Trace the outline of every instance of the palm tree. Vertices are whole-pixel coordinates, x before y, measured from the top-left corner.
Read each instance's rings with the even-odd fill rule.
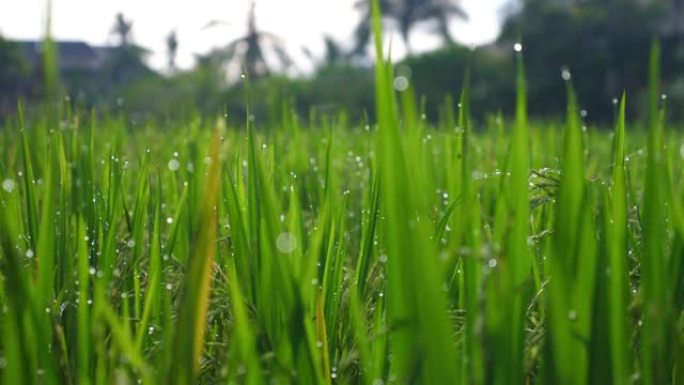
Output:
[[[323,41],[325,48],[324,54],[317,57],[308,47],[302,47],[302,52],[311,62],[316,68],[328,67],[344,63],[347,58],[339,42],[329,35],[323,35]]]
[[[330,36],[324,36],[325,52],[325,61],[326,65],[333,65],[339,63],[343,58],[342,50],[339,44],[335,39]]]
[[[272,73],[274,67],[267,57],[265,53],[272,52],[279,66],[283,69],[289,68],[293,63],[282,42],[278,37],[271,33],[259,30],[256,25],[255,4],[252,2],[248,18],[247,34],[237,39],[221,50],[222,57],[225,62],[229,64],[238,64],[244,68],[245,74],[252,79],[266,76]]]
[[[166,38],[166,42],[168,61],[169,70],[174,71],[176,68],[176,59],[178,47],[178,40],[176,30],[170,32]]]
[[[459,4],[460,0],[380,0],[380,6],[384,17],[395,21],[398,25],[402,40],[410,50],[410,34],[413,28],[420,22],[433,21],[437,23],[437,31],[444,41],[452,45],[454,40],[449,29],[449,23],[452,18],[467,19],[467,15]],[[356,28],[355,33],[356,44],[351,53],[353,55],[363,55],[370,39],[371,33],[370,23],[371,13],[370,0],[358,0],[355,6],[362,9],[363,16]]]
[[[127,46],[130,41],[130,36],[132,28],[132,22],[126,20],[122,13],[118,13],[116,17],[116,21],[111,33],[119,38],[120,44],[122,46]]]
[[[144,62],[144,57],[149,51],[135,44],[131,36],[133,24],[125,18],[123,14],[119,13],[116,17],[115,23],[110,33],[119,39],[119,45],[110,50],[106,58],[105,70],[108,74],[109,79],[116,83],[126,83],[153,73]]]

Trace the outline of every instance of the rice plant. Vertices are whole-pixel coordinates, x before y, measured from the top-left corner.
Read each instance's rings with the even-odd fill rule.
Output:
[[[614,132],[584,127],[571,81],[567,81],[567,119],[553,125],[528,120],[523,52],[518,48],[516,117],[477,123],[471,119],[468,80],[457,103],[447,98],[439,124],[429,124],[410,89],[397,94],[393,88],[393,67],[387,59],[378,6],[374,1],[377,122],[350,126],[341,115],[306,121],[287,114],[275,128],[213,116],[180,122],[166,132],[153,125],[134,129],[123,119],[71,110],[67,104],[52,112],[24,114],[20,104],[17,117],[0,131],[0,379],[5,384],[205,384],[675,384],[684,382],[684,223],[682,134],[667,128],[664,103],[659,94],[659,47],[652,48],[647,129],[625,120],[626,94],[619,103]]]

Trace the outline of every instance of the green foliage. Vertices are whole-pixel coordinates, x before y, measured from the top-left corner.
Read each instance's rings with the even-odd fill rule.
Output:
[[[680,41],[677,37],[664,35],[662,24],[668,13],[656,2],[643,2],[628,0],[570,2],[538,0],[524,0],[520,11],[507,18],[498,42],[510,45],[521,39],[526,49],[526,65],[529,72],[535,74],[529,80],[530,111],[536,115],[555,116],[564,114],[564,106],[556,101],[564,99],[565,90],[559,79],[562,70],[567,69],[571,72],[581,106],[592,119],[607,122],[614,120],[614,112],[611,108],[611,101],[618,100],[624,89],[630,92],[642,103],[631,103],[632,111],[627,111],[632,117],[638,114],[645,117],[645,99],[640,93],[645,90],[648,71],[647,63],[642,59],[648,55],[652,36],[662,36],[666,47],[663,65],[668,80],[677,77],[681,66]],[[678,99],[679,92],[674,88],[662,90]]]
[[[472,113],[474,117],[480,119],[488,113],[494,113],[502,111],[508,114],[513,114],[515,109],[510,101],[515,97],[515,84],[510,81],[515,75],[515,65],[508,55],[503,56],[492,54],[488,51],[474,50],[456,45],[444,49],[409,57],[397,65],[410,71],[409,79],[416,94],[427,99],[425,110],[428,117],[432,119],[439,116],[439,107],[444,98],[450,95],[458,95],[463,85],[463,74],[469,69],[471,82],[470,91],[470,98],[472,102]],[[507,48],[508,52],[513,52],[511,43]]]
[[[375,67],[375,123],[351,128],[344,114],[298,118],[283,95],[272,96],[282,104],[266,123],[251,118],[253,93],[245,99],[246,131],[235,126],[232,116],[203,120],[193,116],[163,128],[151,124],[134,128],[119,117],[98,120],[92,112],[63,110],[60,130],[45,112],[23,116],[0,133],[0,376],[3,383],[78,384],[140,383],[351,384],[573,384],[642,382],[646,384],[677,384],[684,370],[684,224],[682,134],[665,130],[664,106],[658,94],[660,55],[658,44],[652,49],[648,132],[628,130],[623,97],[615,134],[583,129],[574,88],[567,82],[567,122],[541,125],[528,119],[527,77],[521,52],[516,57],[514,121],[492,120],[478,126],[471,117],[473,90],[467,73],[458,104],[449,99],[440,106],[440,120],[433,126],[423,119],[412,89],[395,93],[393,66],[385,59],[378,3],[374,3],[373,27],[378,61]]]

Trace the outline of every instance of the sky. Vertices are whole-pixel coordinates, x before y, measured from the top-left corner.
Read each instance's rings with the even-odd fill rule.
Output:
[[[165,39],[171,30],[176,30],[179,42],[177,63],[182,69],[193,66],[195,55],[207,52],[213,48],[222,46],[245,33],[250,0],[53,0],[53,34],[56,39],[84,41],[94,45],[114,44],[115,40],[111,33],[116,14],[122,12],[133,24],[134,43],[150,49],[149,65],[162,70],[167,62]],[[324,50],[322,35],[328,34],[347,47],[352,45],[353,29],[361,14],[352,7],[356,0],[256,0],[257,25],[261,29],[277,35],[286,43],[289,52],[303,72],[314,65],[303,53],[302,47],[306,47],[317,57],[322,57]],[[461,0],[461,4],[469,15],[468,22],[455,21],[452,26],[453,35],[461,42],[470,45],[486,44],[494,40],[498,33],[500,20],[508,0]],[[0,1],[0,34],[10,39],[25,40],[39,39],[44,29],[45,0]],[[439,39],[427,33],[416,30],[411,37],[411,46],[415,52],[425,51],[439,46]],[[405,48],[396,42],[393,47],[395,59],[405,55]],[[203,28],[211,21],[221,21],[212,28]]]

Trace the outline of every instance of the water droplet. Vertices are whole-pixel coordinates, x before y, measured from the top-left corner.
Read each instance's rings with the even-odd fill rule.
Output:
[[[316,346],[319,348],[322,348],[323,346],[323,342],[319,340],[316,342]]]
[[[94,276],[97,272],[95,267],[90,267],[89,270],[89,274],[92,276]]]
[[[409,83],[408,79],[404,76],[397,76],[394,80],[393,85],[395,90],[399,92],[403,92],[407,90],[409,86]]]
[[[570,321],[575,321],[577,318],[577,314],[575,310],[570,310],[568,314],[568,317]]]
[[[172,224],[174,220],[173,219],[172,217],[167,217],[166,221],[168,225],[169,224]]]
[[[180,168],[180,164],[178,160],[174,158],[175,159],[171,159],[168,163],[168,168],[172,171],[176,171]]]
[[[572,77],[571,73],[567,67],[563,67],[561,70],[561,76],[564,81],[569,81],[573,78]]]
[[[277,237],[276,241],[276,245],[279,251],[283,253],[287,253],[287,254],[291,253],[295,250],[297,245],[296,239],[291,233],[287,232],[283,232]]]
[[[173,285],[171,283],[167,283],[165,286],[166,289],[170,291],[171,290],[173,289]]]
[[[34,256],[34,251],[32,249],[28,249],[25,254],[27,258],[32,259]]]
[[[16,186],[16,183],[11,179],[6,179],[2,182],[2,186],[5,191],[9,193],[12,193]]]
[[[523,45],[520,43],[518,42],[514,44],[514,48],[515,52],[522,52],[523,48]]]
[[[477,171],[473,171],[472,174],[472,178],[476,180],[480,180],[484,179],[485,175],[483,172]]]
[[[381,263],[386,263],[388,260],[388,256],[385,254],[381,254],[383,255],[380,255],[379,259]]]
[[[489,268],[494,268],[496,267],[498,263],[496,259],[493,258],[488,260],[487,264]]]
[[[132,239],[128,241],[127,244],[128,247],[131,248],[135,247],[135,243],[136,244],[135,240]]]

